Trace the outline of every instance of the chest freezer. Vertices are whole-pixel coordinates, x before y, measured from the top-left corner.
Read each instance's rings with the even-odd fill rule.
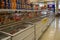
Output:
[[[13,38],[10,39],[15,40],[23,40],[28,38],[28,36],[29,38],[31,33],[33,36],[31,36],[31,40],[34,40],[34,25],[29,23],[22,23],[24,24],[19,25],[21,24],[14,25],[16,26],[9,27],[3,30],[0,30],[7,33]]]
[[[11,36],[7,35],[8,34],[2,33],[0,31],[0,40],[11,40]]]

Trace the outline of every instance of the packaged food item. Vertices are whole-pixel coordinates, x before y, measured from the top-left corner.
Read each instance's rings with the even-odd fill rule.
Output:
[[[20,8],[25,9],[25,5],[24,4],[20,6],[23,6]]]
[[[16,3],[17,0],[11,0],[11,3]]]
[[[34,5],[34,9],[37,10],[38,10],[39,6],[40,5]]]
[[[17,11],[15,11],[14,16],[15,17],[13,17],[15,21],[20,21],[21,20],[21,16],[18,12],[17,14]]]
[[[4,3],[5,5],[4,1],[5,0],[1,0],[1,8],[4,9]]]
[[[17,5],[16,1],[18,0],[11,0],[11,9],[16,9],[16,3]]]
[[[6,8],[9,9],[10,9],[11,4],[10,0],[6,0]]]
[[[11,9],[16,9],[16,3],[11,3]]]
[[[28,12],[28,17],[31,18],[32,18],[32,13],[30,12]]]

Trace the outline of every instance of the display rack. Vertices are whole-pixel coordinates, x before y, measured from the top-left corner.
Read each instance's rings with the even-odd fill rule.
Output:
[[[42,11],[40,10],[23,10],[11,9],[0,9],[0,12],[5,11]]]

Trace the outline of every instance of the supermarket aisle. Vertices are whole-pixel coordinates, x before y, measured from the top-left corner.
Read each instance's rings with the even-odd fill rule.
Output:
[[[39,40],[60,40],[60,18],[56,18],[52,23],[48,29],[44,34]]]

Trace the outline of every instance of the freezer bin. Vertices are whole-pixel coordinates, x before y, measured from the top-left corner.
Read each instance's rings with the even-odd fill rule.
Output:
[[[11,37],[12,40],[34,40],[34,25],[32,24],[26,23],[24,23],[20,25],[18,24],[13,27],[13,26],[6,29],[0,31],[2,31],[8,33]]]
[[[8,34],[2,33],[0,31],[0,40],[11,40],[11,36],[7,35]]]

